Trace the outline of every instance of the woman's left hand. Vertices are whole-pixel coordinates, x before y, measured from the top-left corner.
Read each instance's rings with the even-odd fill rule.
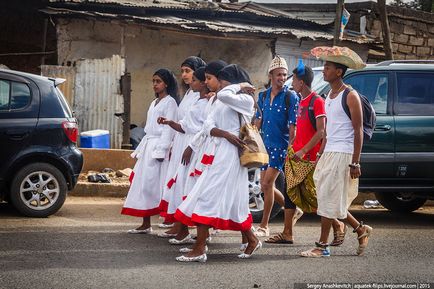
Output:
[[[246,144],[245,142],[236,136],[230,133],[226,133],[226,134],[225,138],[231,143],[237,147],[239,148],[243,148]]]
[[[352,179],[356,179],[360,177],[361,175],[361,168],[359,167],[350,167],[350,175]]]

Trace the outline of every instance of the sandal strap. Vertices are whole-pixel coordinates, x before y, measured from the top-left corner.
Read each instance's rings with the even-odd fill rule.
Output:
[[[317,248],[323,250],[327,248],[329,245],[330,244],[326,243],[315,242],[316,249]]]
[[[353,228],[353,233],[356,233],[359,228],[363,227],[364,223],[363,225],[363,221],[360,221],[359,225],[354,229]]]

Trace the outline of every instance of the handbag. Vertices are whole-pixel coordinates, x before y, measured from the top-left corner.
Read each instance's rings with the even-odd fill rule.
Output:
[[[264,144],[261,136],[256,126],[246,120],[244,115],[239,114],[240,122],[240,139],[246,143],[243,147],[240,152],[240,162],[242,166],[249,168],[256,168],[268,164],[269,160],[269,157]],[[244,119],[244,124],[242,124],[242,116]]]

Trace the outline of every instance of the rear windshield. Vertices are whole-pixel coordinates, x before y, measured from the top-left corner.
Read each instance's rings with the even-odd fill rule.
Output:
[[[73,117],[73,113],[68,104],[62,92],[56,86],[55,90],[59,98],[62,108],[65,113],[65,116],[70,118]]]

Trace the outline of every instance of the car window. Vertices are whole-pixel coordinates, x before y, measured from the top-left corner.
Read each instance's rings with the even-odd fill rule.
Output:
[[[11,82],[11,88],[10,109],[20,109],[26,107],[30,102],[31,97],[30,90],[30,89],[26,84],[17,82]]]
[[[9,110],[9,103],[10,89],[10,85],[8,81],[0,80],[0,110]]]
[[[398,99],[395,105],[395,112],[399,115],[434,115],[434,73],[430,72],[424,73],[409,73],[399,72],[397,75],[397,84],[398,88],[397,97]]]
[[[350,76],[345,79],[345,83],[349,85],[357,91],[367,97],[373,106],[377,114],[387,114],[387,103],[389,87],[388,79],[388,75],[384,73],[362,73]]]
[[[0,80],[0,110],[15,110],[20,109],[26,107],[30,103],[31,97],[30,88],[26,84],[18,82],[10,81]]]

